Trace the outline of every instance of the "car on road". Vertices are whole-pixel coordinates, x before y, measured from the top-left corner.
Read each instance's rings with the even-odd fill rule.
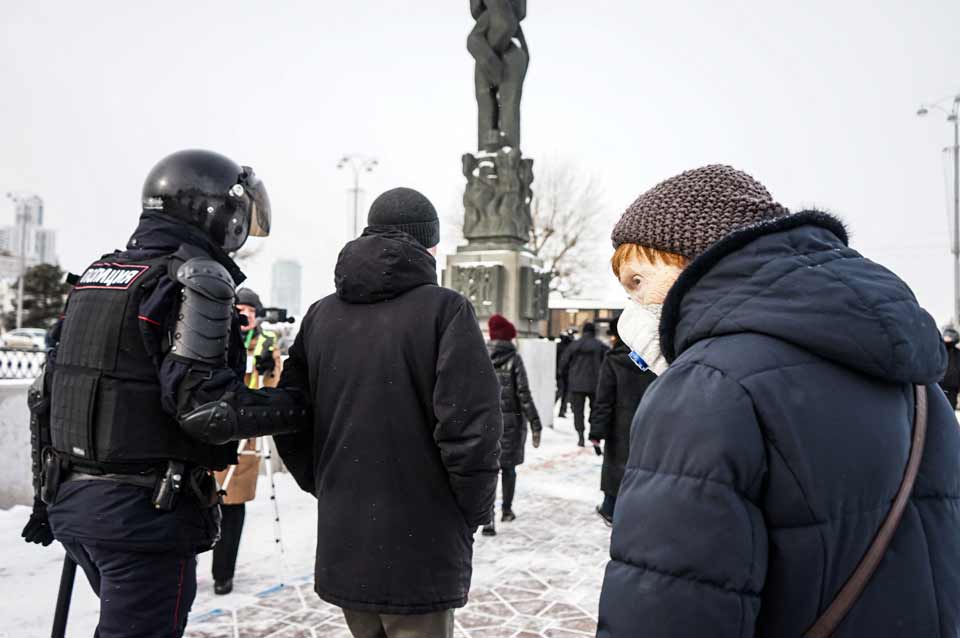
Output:
[[[8,331],[0,337],[0,347],[13,349],[36,350],[43,350],[45,347],[46,330],[35,328],[21,328]]]

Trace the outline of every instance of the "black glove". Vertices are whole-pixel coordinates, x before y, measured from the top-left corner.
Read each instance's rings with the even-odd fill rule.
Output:
[[[532,444],[534,448],[539,448],[541,441],[541,429],[535,429],[532,434]]]
[[[43,502],[38,499],[34,499],[33,510],[29,519],[22,532],[22,536],[27,543],[36,543],[46,546],[50,545],[53,541],[54,537],[48,521],[47,506]]]
[[[255,356],[255,368],[260,376],[265,376],[273,372],[276,368],[276,362],[274,358],[272,349]]]

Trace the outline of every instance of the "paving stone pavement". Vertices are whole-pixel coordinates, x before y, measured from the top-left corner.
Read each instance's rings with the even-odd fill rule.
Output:
[[[608,557],[609,531],[582,497],[578,500],[537,494],[537,486],[549,486],[551,495],[563,490],[562,483],[587,481],[598,486],[599,470],[580,449],[524,465],[518,482],[517,521],[497,524],[497,537],[476,536],[473,583],[468,606],[456,611],[456,638],[575,638],[595,635],[600,585]],[[339,609],[320,600],[312,590],[312,575],[299,578],[288,579],[286,585],[277,585],[277,578],[265,576],[254,584],[255,595],[245,597],[230,607],[217,607],[218,601],[207,590],[199,592],[185,638],[351,638]]]

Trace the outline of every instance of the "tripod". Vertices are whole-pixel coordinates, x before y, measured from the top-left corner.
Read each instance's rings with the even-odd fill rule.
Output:
[[[300,585],[296,584],[291,572],[282,540],[280,517],[272,464],[273,452],[273,442],[269,436],[256,437],[256,442],[253,449],[248,449],[247,443],[250,439],[241,440],[238,445],[238,456],[257,456],[266,463],[266,472],[270,486],[270,497],[272,504],[274,519],[274,541],[280,555],[282,578],[282,582],[266,591],[269,592],[276,591],[288,587],[287,581],[295,592],[300,603],[300,610],[310,610],[307,599]],[[229,486],[237,466],[233,465],[229,468],[220,489],[225,492]],[[234,624],[237,625],[236,611],[232,612]]]
[[[276,490],[272,462],[272,442],[269,436],[261,436],[256,438],[254,449],[247,449],[248,438],[240,441],[238,447],[238,456],[255,456],[265,462],[266,472],[270,486],[270,499],[272,503],[274,518],[274,538],[276,546],[279,550],[281,559],[284,565],[286,564],[284,547],[282,541],[279,508],[276,496]],[[223,483],[220,487],[221,491],[226,492],[236,470],[237,466],[232,464],[229,469]]]

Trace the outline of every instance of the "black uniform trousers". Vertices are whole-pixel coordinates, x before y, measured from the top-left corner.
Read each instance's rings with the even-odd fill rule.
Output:
[[[196,594],[196,556],[170,552],[147,553],[110,550],[73,540],[61,541],[68,553],[83,570],[93,589],[100,599],[100,618],[93,638],[180,638],[186,628],[188,615]]]
[[[245,518],[245,505],[241,504],[221,505],[222,518],[221,523],[221,538],[214,547],[212,559],[212,575],[215,581],[220,582],[232,579],[234,575],[239,546]]]
[[[582,434],[585,430],[585,408],[587,401],[589,401],[591,413],[596,393],[570,392],[571,401],[571,405],[574,417],[574,423],[576,431]]]

